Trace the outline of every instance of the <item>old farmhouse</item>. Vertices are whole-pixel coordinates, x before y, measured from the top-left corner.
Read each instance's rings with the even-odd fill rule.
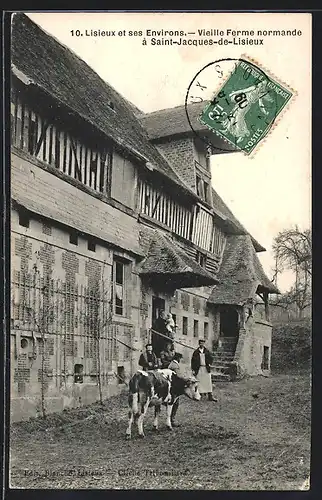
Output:
[[[176,348],[183,353],[185,363],[189,365],[192,351],[201,336],[215,353],[214,376],[227,378],[233,361],[241,370],[252,375],[270,373],[271,332],[268,305],[269,294],[278,292],[263,272],[257,253],[265,250],[238,221],[212,187],[209,155],[218,154],[215,146],[212,151],[190,130],[183,106],[145,114],[140,111],[103,80],[82,60],[21,13],[14,15],[12,27],[11,160],[12,239],[11,246],[12,299],[11,308],[11,412],[13,421],[61,410],[66,407],[87,404],[118,392],[136,368],[139,355],[149,338],[152,322],[161,308],[172,312],[177,325]],[[266,313],[257,313],[255,305],[260,296]]]

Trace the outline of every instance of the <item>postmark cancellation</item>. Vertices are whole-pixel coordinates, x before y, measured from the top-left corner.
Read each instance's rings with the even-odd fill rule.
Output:
[[[252,59],[244,55],[239,59],[235,61],[233,69],[224,83],[214,94],[213,98],[205,107],[199,117],[199,121],[213,132],[232,145],[249,156],[258,150],[259,146],[275,126],[290,103],[294,98],[297,92],[278,79]]]

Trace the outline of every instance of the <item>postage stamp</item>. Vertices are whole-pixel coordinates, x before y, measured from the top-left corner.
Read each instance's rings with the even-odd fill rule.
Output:
[[[273,126],[277,118],[296,92],[265,73],[260,67],[248,60],[242,58],[235,62],[234,69],[212,100],[203,110],[199,118],[201,123],[243,152],[247,155],[251,154]]]

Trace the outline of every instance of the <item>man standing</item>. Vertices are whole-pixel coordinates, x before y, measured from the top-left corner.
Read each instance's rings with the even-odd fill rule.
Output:
[[[170,369],[176,373],[177,375],[182,377],[184,376],[181,370],[180,364],[179,364],[183,356],[179,353],[175,353],[173,359],[170,363],[168,367]],[[171,423],[172,427],[178,427],[181,425],[176,423],[175,422],[175,417],[178,410],[179,404],[179,397],[178,397],[173,405],[172,411],[171,414]]]
[[[153,370],[159,368],[159,364],[156,355],[153,353],[152,348],[152,344],[147,344],[146,347],[146,351],[141,353],[141,355],[139,359],[139,364],[143,369],[145,371],[149,370]]]
[[[160,355],[161,363],[161,367],[162,369],[169,368],[169,365],[174,358],[175,353],[173,343],[168,341],[165,346],[164,350],[161,351]]]
[[[159,317],[153,322],[152,329],[152,337],[151,342],[152,340],[153,351],[159,359],[160,353],[164,348],[165,341],[166,339],[160,335],[157,334],[159,333],[163,335],[167,335],[168,333],[167,329],[166,328],[166,317],[165,313],[162,309],[159,313]]]
[[[208,394],[208,401],[218,401],[213,397],[212,390],[211,372],[210,366],[212,362],[212,356],[209,350],[205,346],[205,342],[202,338],[199,341],[199,346],[193,353],[191,361],[191,368],[193,373],[196,377],[198,381],[198,385],[200,394]]]

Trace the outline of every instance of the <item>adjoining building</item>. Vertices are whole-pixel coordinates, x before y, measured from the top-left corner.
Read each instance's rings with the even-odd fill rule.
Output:
[[[11,306],[11,411],[13,421],[103,399],[118,392],[136,368],[139,355],[149,337],[153,320],[161,309],[172,313],[178,326],[176,337],[186,365],[201,336],[215,352],[217,372],[224,373],[231,361],[236,361],[248,374],[269,373],[270,364],[271,330],[268,314],[268,294],[278,292],[265,275],[256,253],[265,250],[242,226],[212,187],[209,156],[220,150],[220,138],[212,151],[194,135],[186,120],[183,107],[144,114],[99,77],[86,63],[21,13],[14,15],[12,27],[11,158],[12,241],[11,254],[12,297]],[[259,295],[265,305],[265,317],[257,317],[253,306]]]

